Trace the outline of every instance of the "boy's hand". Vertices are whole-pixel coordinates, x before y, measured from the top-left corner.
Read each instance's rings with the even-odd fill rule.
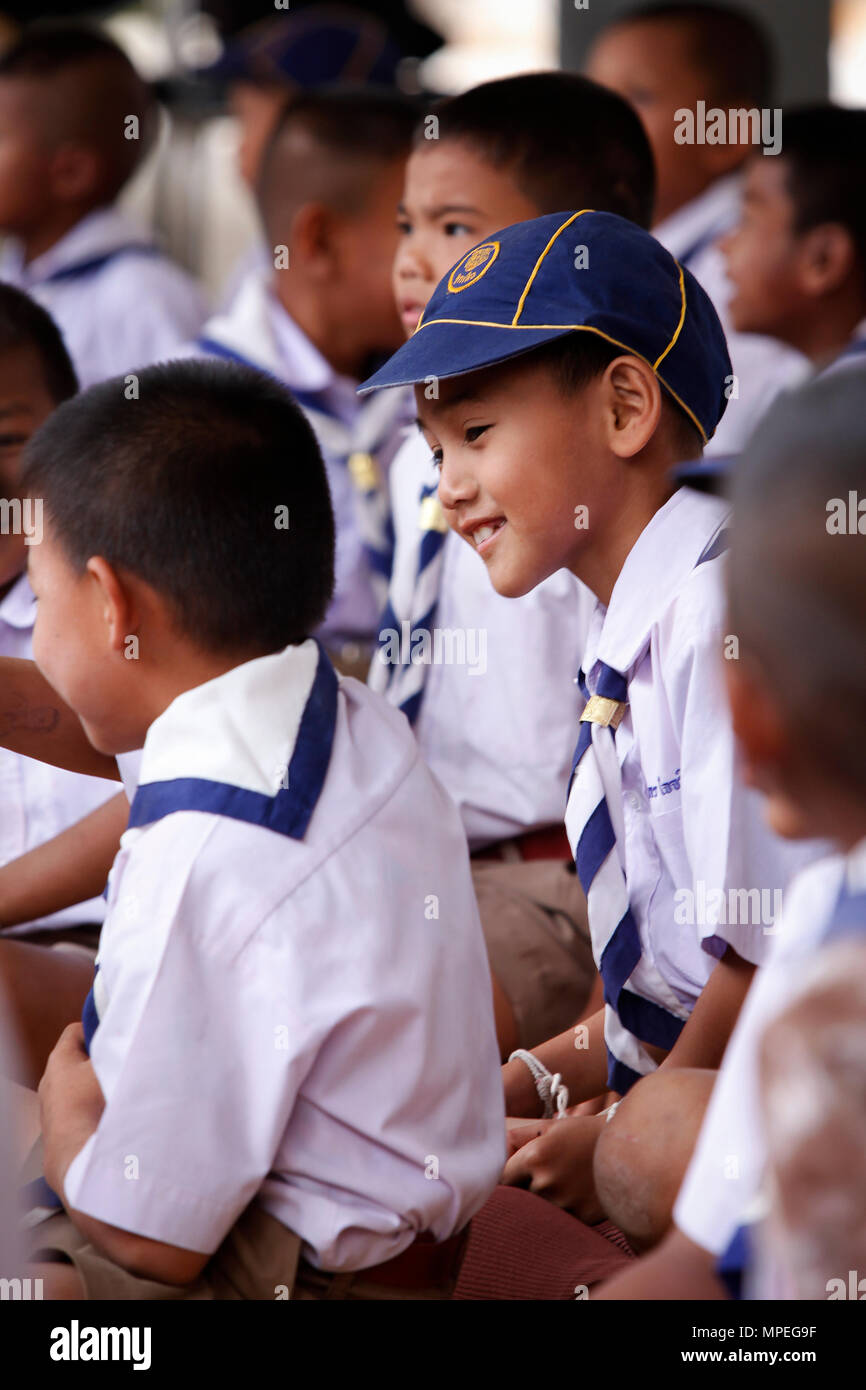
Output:
[[[593,1176],[593,1153],[607,1117],[578,1115],[538,1122],[510,1131],[508,1137],[509,1153],[502,1179],[505,1184],[525,1187],[591,1224],[603,1219],[605,1214],[596,1197]]]
[[[40,1103],[44,1154],[44,1174],[51,1187],[62,1197],[66,1172],[73,1159],[97,1128],[105,1103],[103,1094],[84,1045],[83,1026],[79,1020],[65,1027],[50,1055],[38,1089]]]

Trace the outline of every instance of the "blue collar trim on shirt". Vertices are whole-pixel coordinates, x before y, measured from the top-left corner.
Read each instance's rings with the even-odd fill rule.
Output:
[[[130,243],[90,257],[83,261],[60,267],[44,278],[44,284],[81,279],[96,273],[105,266],[121,256],[132,254],[157,257],[160,253],[159,248],[149,243]]]
[[[275,374],[235,349],[208,335],[199,335],[195,341],[197,347],[210,355],[252,367],[278,379]],[[306,412],[317,411],[332,418],[338,418],[328,404],[326,392],[300,389],[289,385],[288,389],[299,406]],[[288,385],[283,380],[281,384]]]
[[[338,683],[336,673],[324,650],[320,646],[317,670],[303,714],[284,786],[273,796],[228,784],[200,778],[181,778],[139,785],[130,808],[129,828],[147,826],[176,811],[197,811],[224,816],[266,828],[296,840],[303,839],[323,787],[330,760],[336,724]]]

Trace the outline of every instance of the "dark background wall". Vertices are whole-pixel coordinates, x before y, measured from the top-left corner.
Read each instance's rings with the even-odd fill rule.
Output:
[[[794,104],[826,98],[828,82],[827,57],[831,0],[738,0],[738,7],[752,12],[769,30],[777,51],[777,99],[780,104]],[[588,9],[575,9],[574,0],[560,0],[561,59],[563,67],[578,71],[582,67],[584,56],[595,34],[618,13],[635,7],[635,0],[589,0]]]

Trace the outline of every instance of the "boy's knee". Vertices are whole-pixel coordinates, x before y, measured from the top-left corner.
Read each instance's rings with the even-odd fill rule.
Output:
[[[622,1230],[637,1251],[648,1249],[661,1239],[670,1226],[673,1207],[682,1178],[692,1154],[716,1072],[683,1068],[658,1071],[640,1080],[623,1100],[610,1124],[604,1127],[595,1150],[594,1169],[596,1191],[606,1213]]]

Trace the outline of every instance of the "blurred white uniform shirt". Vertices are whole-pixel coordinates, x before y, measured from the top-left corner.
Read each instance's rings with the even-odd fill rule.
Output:
[[[329,1270],[360,1268],[387,1260],[426,1230],[441,1241],[461,1228],[493,1190],[504,1160],[504,1103],[487,962],[460,819],[448,796],[426,768],[404,719],[354,679],[338,681],[312,640],[247,663],[176,698],[148,730],[130,822],[112,872],[94,993],[100,1018],[89,1052],[107,1103],[96,1131],[73,1160],[65,1180],[66,1199],[74,1208],[127,1230],[194,1250],[212,1253],[252,1197],[303,1239],[306,1258]],[[255,808],[268,801],[301,818],[299,832],[201,809],[169,809],[184,777]],[[161,818],[139,825],[148,797],[162,798]],[[127,1181],[118,1154],[138,1155],[138,1181]],[[282,766],[285,791],[273,792]]]
[[[846,856],[834,854],[807,868],[791,883],[770,960],[755,977],[730,1040],[691,1161],[674,1208],[674,1223],[693,1241],[715,1255],[722,1254],[758,1198],[766,1162],[766,1147],[758,1073],[759,1042],[770,1022],[784,1010],[799,986],[804,968],[822,942],[831,923],[838,898],[846,878],[852,891],[862,892],[866,884],[866,840]]]
[[[432,663],[428,669],[415,733],[427,762],[457,802],[471,849],[562,821],[582,700],[575,685],[587,625],[596,599],[573,575],[562,569],[521,599],[504,598],[494,590],[482,558],[457,534],[449,531],[444,544],[444,557],[435,625],[447,629],[474,629],[484,636],[485,663],[467,664]],[[408,612],[417,568],[419,499],[422,486],[437,483],[438,475],[429,447],[414,426],[392,465],[391,492],[397,541],[390,599],[397,613]]]
[[[169,357],[200,328],[206,313],[205,301],[194,279],[155,247],[149,236],[117,209],[108,207],[89,214],[45,252],[24,266],[20,247],[11,237],[0,251],[0,279],[25,291],[51,313],[61,331],[78,374],[82,389],[100,380],[139,368],[159,358]]]
[[[809,375],[809,362],[801,354],[774,339],[761,335],[733,331],[727,309],[732,289],[726,273],[725,259],[715,242],[736,225],[740,216],[741,176],[733,174],[715,181],[708,189],[653,228],[653,235],[695,276],[712,301],[724,328],[739,396],[730,395],[724,416],[707,448],[706,453],[739,453],[779,390],[797,384]]]
[[[118,784],[110,780],[71,773],[0,747],[0,865],[5,864],[53,837],[88,814],[119,791]],[[0,603],[0,656],[32,659],[32,634],[36,613],[36,602],[26,577],[22,574]],[[3,935],[12,935],[34,927],[57,928],[102,921],[105,910],[104,898],[96,897],[33,922],[19,924],[4,931]]]

